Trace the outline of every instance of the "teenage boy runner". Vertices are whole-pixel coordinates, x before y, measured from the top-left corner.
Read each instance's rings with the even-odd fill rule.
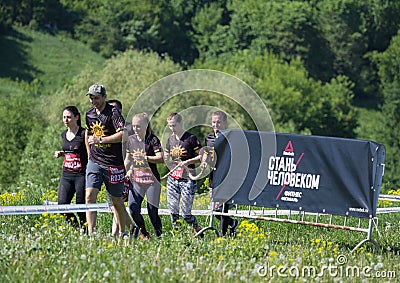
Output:
[[[98,193],[103,183],[111,196],[115,214],[119,225],[119,236],[123,237],[128,234],[125,231],[125,208],[122,196],[124,185],[125,172],[122,153],[122,142],[123,130],[125,122],[123,117],[117,109],[106,102],[107,98],[106,90],[104,86],[99,84],[95,84],[89,87],[88,93],[92,106],[86,113],[86,143],[89,154],[89,159],[86,172],[86,204],[96,203]],[[88,234],[93,233],[96,225],[96,219],[97,213],[88,211],[86,215],[88,224]]]
[[[169,166],[172,173],[168,176],[167,185],[167,204],[170,212],[172,225],[174,229],[178,230],[180,225],[179,221],[179,210],[180,200],[182,197],[181,211],[182,209],[183,218],[187,223],[192,225],[196,233],[202,229],[198,223],[196,217],[192,213],[192,207],[196,190],[197,182],[189,178],[187,170],[184,168],[194,168],[194,164],[199,162],[201,157],[198,153],[201,146],[200,141],[192,134],[183,130],[183,124],[182,117],[180,114],[173,112],[167,118],[167,123],[169,128],[172,132],[172,134],[167,141],[164,155],[166,163]],[[178,164],[181,164],[177,169]]]

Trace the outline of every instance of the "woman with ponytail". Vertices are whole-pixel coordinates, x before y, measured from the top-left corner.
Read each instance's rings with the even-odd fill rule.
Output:
[[[62,173],[60,180],[58,192],[58,204],[70,204],[75,194],[76,194],[76,204],[85,204],[85,173],[88,160],[88,156],[85,144],[85,130],[81,125],[81,116],[76,106],[68,106],[63,109],[63,123],[67,129],[61,133],[62,143],[62,151],[55,151],[54,156],[55,158],[64,157]],[[66,213],[65,215],[68,221],[78,227],[82,227],[86,221],[86,216],[85,212],[78,212],[78,217],[77,219],[73,213]]]

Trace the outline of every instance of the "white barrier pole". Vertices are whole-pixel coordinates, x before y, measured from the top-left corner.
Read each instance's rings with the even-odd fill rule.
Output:
[[[112,211],[110,205],[107,203],[100,204],[77,204],[55,205],[42,205],[20,206],[0,206],[0,215],[17,215],[34,214],[53,213],[82,212],[91,211],[110,212]]]
[[[393,201],[400,202],[400,195],[394,195],[380,194],[378,199],[381,200]]]
[[[0,215],[19,215],[32,214],[53,213],[80,212],[92,211],[107,212],[113,212],[111,205],[109,203],[91,204],[73,204],[59,205],[54,202],[50,202],[46,201],[44,205],[18,206],[0,206]],[[379,194],[379,200],[383,200],[394,201],[400,202],[400,196],[396,195],[387,195]],[[385,213],[400,212],[400,208],[396,207],[391,208],[378,208],[376,213]],[[212,211],[208,210],[193,210],[191,214],[198,215],[210,215]],[[159,209],[159,215],[168,215],[169,211],[166,209]],[[147,214],[147,209],[142,208],[142,214]]]
[[[109,212],[113,212],[113,208],[109,203],[93,204],[73,204],[59,205],[53,202],[45,202],[45,205],[19,206],[0,206],[0,215],[22,215],[31,214],[54,213],[65,213],[84,212],[88,211]],[[210,215],[210,210],[192,210],[192,214],[197,215],[203,215],[207,216]],[[169,215],[170,213],[168,209],[159,209],[159,215]],[[142,208],[141,211],[142,214],[148,214],[147,208]],[[127,211],[129,214],[129,208],[127,207]]]

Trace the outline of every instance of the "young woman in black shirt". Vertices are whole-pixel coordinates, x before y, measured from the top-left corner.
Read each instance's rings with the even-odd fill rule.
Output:
[[[87,152],[85,144],[85,129],[81,127],[81,117],[78,109],[74,106],[66,106],[63,111],[63,122],[67,129],[61,133],[62,143],[62,150],[54,153],[55,158],[64,157],[62,173],[60,180],[58,192],[58,204],[70,204],[75,194],[76,194],[76,204],[85,204],[85,173],[88,160]],[[77,226],[82,226],[86,221],[86,216],[85,212],[78,212],[78,220],[73,213],[66,213],[67,220]]]

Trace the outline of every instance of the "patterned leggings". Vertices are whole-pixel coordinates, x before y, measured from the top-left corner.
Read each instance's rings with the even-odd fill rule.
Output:
[[[181,179],[177,180],[169,176],[167,183],[167,200],[168,208],[170,212],[171,216],[171,221],[174,228],[175,228],[179,219],[179,211],[180,199],[182,199],[181,208],[183,218],[187,223],[192,225],[196,229],[199,225],[195,216],[191,214],[197,182],[189,179]]]

